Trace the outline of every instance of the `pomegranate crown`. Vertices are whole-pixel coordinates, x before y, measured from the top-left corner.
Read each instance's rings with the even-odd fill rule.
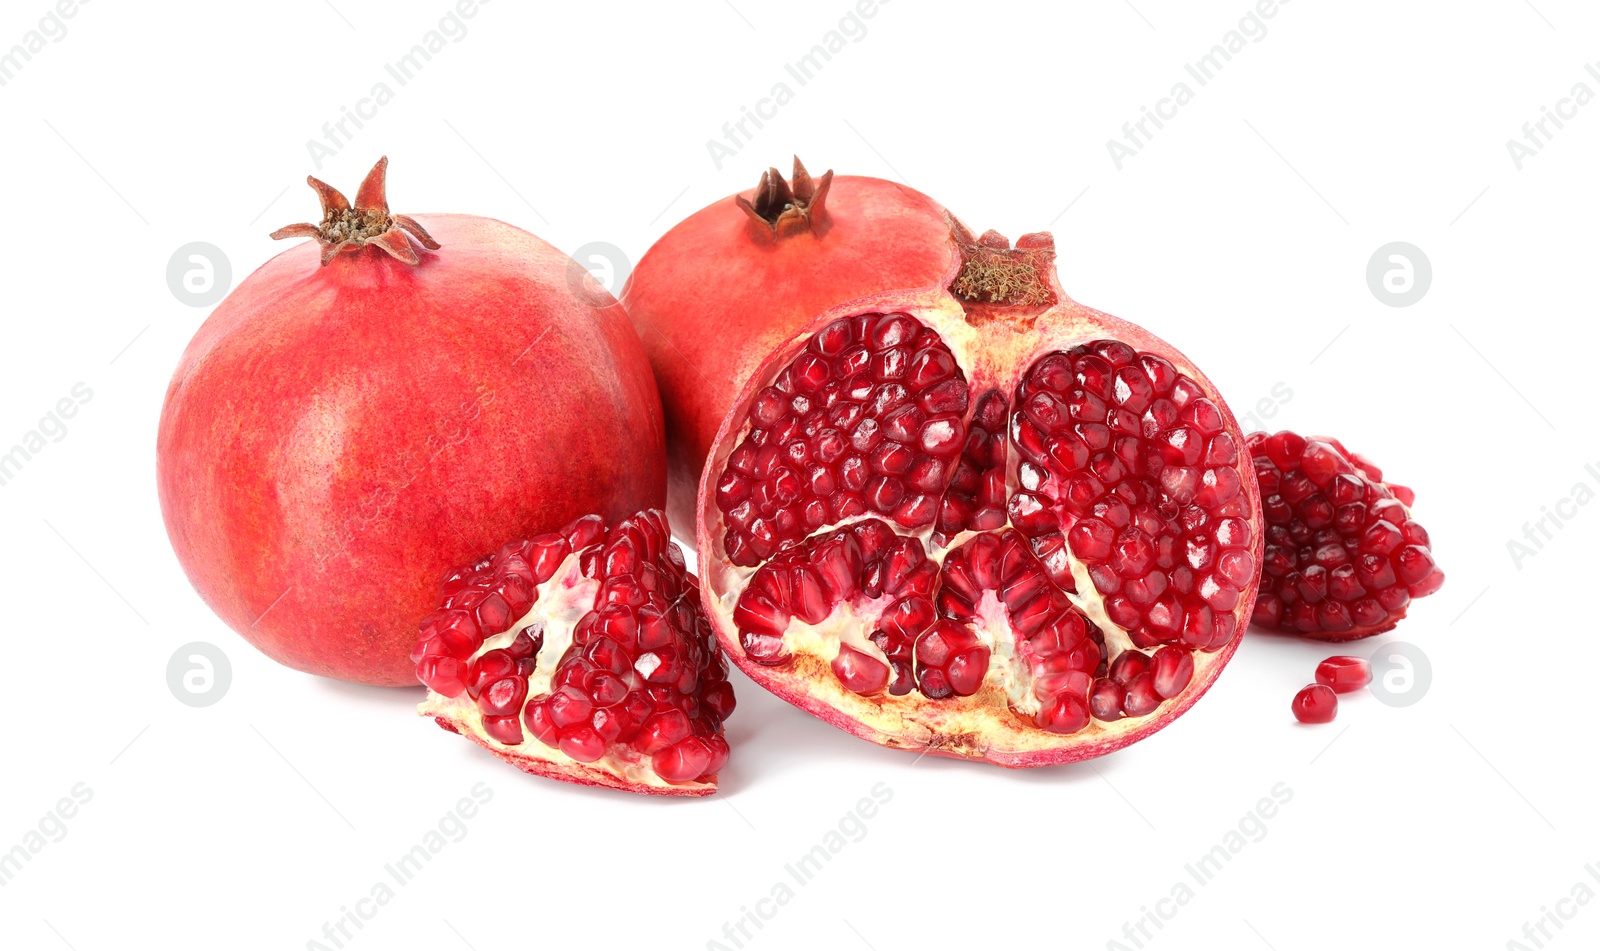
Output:
[[[429,250],[437,250],[441,247],[414,218],[390,212],[386,196],[387,157],[381,157],[362,182],[353,207],[341,192],[316,178],[308,175],[307,181],[320,197],[323,215],[320,224],[300,223],[281,228],[270,235],[274,239],[315,237],[322,246],[321,264],[325,266],[346,249],[359,250],[368,245],[376,246],[394,258],[411,265],[419,264],[420,259],[412,240]]]
[[[1006,237],[991,229],[975,239],[957,222],[953,230],[957,242],[962,248],[962,266],[950,288],[954,295],[968,305],[987,305],[997,307],[1022,307],[1053,306],[1057,299],[1054,268],[1055,248],[1053,237],[1049,232],[1037,232],[1024,235],[1013,245]]]
[[[814,229],[825,220],[825,201],[834,173],[830,170],[814,180],[796,155],[791,180],[786,180],[774,166],[763,172],[752,201],[741,195],[736,197],[737,204],[756,222],[775,236]]]

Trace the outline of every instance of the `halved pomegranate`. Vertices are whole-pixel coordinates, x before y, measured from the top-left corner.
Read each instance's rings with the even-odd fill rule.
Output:
[[[700,593],[659,512],[649,511],[621,521],[609,530],[599,515],[578,519],[560,531],[505,545],[498,553],[452,572],[443,582],[441,607],[421,622],[419,643],[412,654],[418,676],[431,690],[418,711],[525,771],[571,782],[649,794],[708,795],[716,790],[716,775],[730,754],[721,726],[735,705],[725,663],[700,604]]]
[[[1188,709],[1219,675],[1251,613],[1262,541],[1259,500],[1238,424],[1206,376],[1173,347],[1135,325],[1070,301],[1055,278],[1053,239],[1042,232],[1011,243],[991,231],[975,241],[963,233],[963,258],[936,288],[878,294],[829,311],[780,347],[759,367],[717,436],[700,490],[698,538],[707,609],[725,650],[754,681],[838,727],[883,745],[1020,767],[1073,761],[1106,753],[1150,734]]]

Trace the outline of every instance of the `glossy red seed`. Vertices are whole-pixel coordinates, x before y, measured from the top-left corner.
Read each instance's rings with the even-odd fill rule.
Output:
[[[1317,683],[1331,687],[1337,693],[1347,693],[1367,686],[1371,681],[1370,665],[1366,659],[1354,656],[1338,655],[1323,660],[1316,668],[1315,679]]]
[[[1150,673],[1143,673],[1131,679],[1125,688],[1123,703],[1123,712],[1129,716],[1144,716],[1152,712],[1160,705],[1162,698],[1155,688],[1154,679]]]
[[[841,645],[839,653],[831,663],[832,670],[846,688],[858,694],[869,695],[882,691],[889,683],[891,671],[884,663],[847,645]]]
[[[1069,693],[1061,693],[1046,701],[1036,715],[1036,721],[1041,728],[1054,733],[1065,734],[1075,733],[1086,727],[1090,720],[1090,711],[1088,703],[1082,696]]]
[[[1159,648],[1152,657],[1151,664],[1152,686],[1157,694],[1165,699],[1177,696],[1189,685],[1194,673],[1194,665],[1193,658],[1189,651],[1169,645]]]
[[[1330,723],[1336,716],[1338,703],[1335,691],[1329,686],[1319,683],[1306,686],[1293,699],[1292,710],[1296,719],[1303,723]]]

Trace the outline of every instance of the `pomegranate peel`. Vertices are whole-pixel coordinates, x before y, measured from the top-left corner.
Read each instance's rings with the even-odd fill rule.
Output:
[[[442,586],[440,608],[422,621],[412,659],[429,695],[417,710],[445,729],[464,736],[525,772],[580,784],[654,795],[710,795],[729,751],[721,726],[735,704],[724,661],[700,605],[700,594],[658,511],[627,518],[609,529],[599,517],[581,518],[557,532],[505,545],[496,553],[450,573]]]
[[[1445,580],[1432,554],[1429,534],[1410,514],[1415,495],[1410,488],[1385,482],[1381,470],[1366,457],[1348,451],[1336,438],[1283,433],[1252,433],[1246,443],[1261,490],[1267,537],[1260,591],[1254,610],[1253,624],[1318,640],[1343,642],[1391,631],[1405,615],[1412,600],[1437,592]]]
[[[276,236],[315,238],[286,249],[238,284],[202,325],[180,359],[166,393],[157,438],[157,485],[168,538],[191,583],[222,620],[273,660],[315,674],[388,687],[416,683],[407,653],[415,641],[415,620],[432,608],[440,575],[510,536],[529,537],[591,512],[612,520],[664,502],[665,464],[660,404],[644,351],[620,307],[596,287],[580,293],[571,285],[571,258],[531,234],[491,219],[460,214],[394,215],[385,197],[387,161],[379,161],[351,202],[326,184],[310,179],[324,206],[320,223],[290,226]]]
[[[828,310],[778,348],[755,370],[717,434],[699,491],[698,536],[706,609],[725,651],[757,684],[847,732],[886,746],[1021,767],[1070,762],[1108,753],[1158,730],[1194,704],[1232,656],[1252,605],[1262,541],[1259,504],[1236,421],[1205,376],[1171,346],[1138,326],[1070,301],[1055,279],[1053,239],[1038,233],[1011,243],[991,231],[975,240],[958,229],[964,255],[936,287],[874,294]]]

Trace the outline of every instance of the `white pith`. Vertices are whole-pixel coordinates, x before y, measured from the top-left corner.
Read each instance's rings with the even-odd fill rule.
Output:
[[[524,629],[542,624],[543,639],[529,683],[526,703],[548,697],[559,662],[571,646],[578,622],[594,608],[602,582],[582,575],[579,552],[565,558],[549,580],[536,586],[536,599],[531,608],[506,631],[486,639],[470,658],[473,663],[489,651],[508,647]],[[419,715],[444,718],[456,724],[459,729],[470,730],[476,741],[507,756],[539,760],[580,773],[594,771],[611,773],[633,784],[664,788],[681,788],[700,784],[670,784],[656,774],[650,757],[619,745],[609,745],[601,759],[586,764],[573,759],[557,747],[546,746],[523,725],[523,743],[513,746],[502,743],[483,730],[483,713],[466,691],[453,699],[429,690],[427,698],[418,706]],[[639,663],[654,654],[641,655]]]
[[[1087,726],[1071,735],[1045,734],[1032,720],[1042,706],[1032,693],[1033,674],[1019,658],[1003,603],[991,592],[984,592],[978,621],[967,625],[991,651],[991,662],[979,691],[971,696],[931,701],[919,694],[861,696],[842,686],[827,668],[842,638],[881,663],[886,657],[873,645],[859,646],[890,598],[872,605],[838,606],[824,623],[810,626],[794,619],[782,634],[784,649],[796,659],[772,668],[745,661],[731,614],[758,567],[737,567],[727,560],[722,545],[722,519],[713,499],[707,499],[702,517],[711,527],[711,551],[702,551],[702,577],[719,630],[733,633],[730,651],[752,677],[833,723],[886,745],[989,758],[992,753],[1025,756],[1032,751],[1070,745],[1092,750],[1113,748],[1160,725],[1205,690],[1226,661],[1248,621],[1250,598],[1243,598],[1234,613],[1239,633],[1220,650],[1191,652],[1195,667],[1189,688],[1143,716],[1104,721],[1092,717]],[[903,312],[936,330],[967,378],[974,400],[992,387],[1014,401],[1017,378],[1043,356],[1098,338],[1120,339],[1143,351],[1165,346],[1139,327],[1079,306],[1064,297],[1047,326],[1022,330],[959,319],[960,305],[941,292],[885,293],[882,307],[859,301],[848,313]],[[1062,553],[1077,589],[1065,598],[1103,634],[1106,664],[1135,649],[1130,632],[1112,622],[1086,564],[1064,545]],[[941,546],[931,541],[932,527],[910,531],[876,512],[824,526],[786,547],[797,547],[853,523],[877,518],[898,535],[922,541],[927,557],[941,568],[947,555],[978,534],[1002,534],[1011,524],[982,532],[964,531]],[[724,472],[730,452],[750,429],[746,419],[732,432],[722,432],[707,471]],[[809,334],[796,337],[768,366],[768,376],[746,392],[768,385],[799,353]],[[1020,456],[1008,430],[1005,434],[1007,498],[1018,492]],[[1177,354],[1171,354],[1176,369],[1198,382],[1205,376]],[[829,678],[835,689],[815,700],[817,676]],[[1251,549],[1259,564],[1263,540],[1259,531]],[[848,721],[840,724],[824,707],[832,707]],[[863,615],[845,622],[841,617],[847,609]],[[820,669],[803,661],[807,654],[822,662]]]

